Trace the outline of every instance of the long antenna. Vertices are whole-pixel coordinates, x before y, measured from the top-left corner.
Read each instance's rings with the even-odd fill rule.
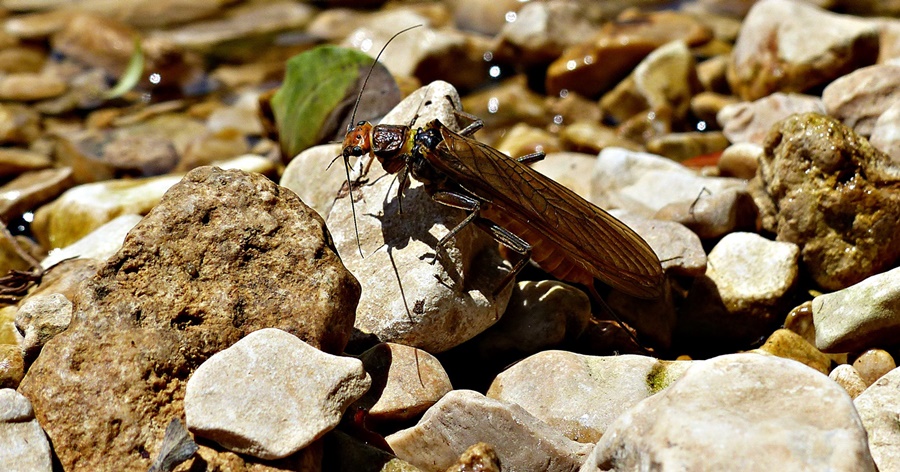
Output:
[[[398,36],[408,31],[423,26],[421,23],[404,29],[394,34],[384,45],[377,55],[365,78],[355,103],[348,126],[348,132],[354,126],[355,118],[361,99],[361,98],[371,74],[376,66],[382,54],[390,43]]]
[[[355,117],[364,91],[368,81],[382,54],[390,43],[399,35],[415,28],[423,26],[419,24],[404,29],[396,33],[386,42],[377,55],[365,78],[354,105],[348,125],[347,129],[348,133],[352,130],[355,124]],[[348,189],[358,249],[360,256],[364,257],[361,247],[361,242],[359,236],[357,220],[355,210],[355,204],[353,198],[353,188],[350,179],[350,175],[349,156],[343,154]],[[360,156],[358,162],[360,162],[362,156]]]

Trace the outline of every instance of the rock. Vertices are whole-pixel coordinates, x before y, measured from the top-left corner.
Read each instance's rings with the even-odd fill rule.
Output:
[[[0,451],[0,463],[7,471],[52,471],[50,446],[45,435],[35,417],[30,403],[26,398],[10,388],[2,388],[0,392],[0,441],[4,446]]]
[[[77,259],[65,260],[46,268],[40,284],[33,288],[20,304],[35,296],[58,293],[62,294],[71,301],[75,299],[82,286],[96,274],[102,261],[91,259],[75,258]],[[117,251],[121,246],[121,242],[116,248]]]
[[[562,128],[560,135],[561,143],[565,149],[569,149],[573,151],[596,155],[602,150],[608,147],[617,147],[637,151],[641,150],[642,146],[618,135],[615,129],[592,121],[578,121]]]
[[[595,164],[596,156],[572,152],[554,152],[548,154],[541,160],[536,162],[530,166],[535,170],[565,186],[583,198],[587,198],[589,194],[589,183],[583,176],[589,175]]]
[[[485,131],[522,123],[540,127],[546,126],[552,120],[554,115],[547,105],[545,97],[530,90],[523,76],[509,79],[487,89],[467,95],[462,101],[462,109],[484,120]],[[478,139],[483,139],[484,131]],[[491,141],[483,141],[490,145]]]
[[[465,346],[473,351],[476,359],[484,359],[484,363],[501,368],[512,362],[543,350],[556,348],[579,337],[586,328],[591,316],[591,305],[588,296],[582,291],[563,282],[545,280],[543,281],[522,281],[515,284],[506,311],[498,322],[468,342]]]
[[[334,159],[342,153],[341,144],[326,144],[308,148],[290,160],[283,173],[279,184],[294,191],[303,201],[318,212],[324,218],[328,216],[341,188],[342,184],[346,182],[346,178],[343,161],[339,159],[329,166]]]
[[[872,146],[888,155],[896,165],[900,164],[900,100],[879,116],[874,125],[870,139]]]
[[[714,239],[735,231],[752,231],[756,230],[758,210],[751,196],[745,189],[727,189],[716,194],[707,195],[702,193],[699,198],[692,202],[685,201],[669,204],[661,209],[656,213],[655,218],[677,222],[685,226],[702,239]]]
[[[900,399],[896,394],[900,386],[900,370],[894,369],[879,380],[854,399],[854,403],[868,435],[869,448],[879,471],[887,471],[896,470],[900,465],[900,432],[897,428],[897,418],[900,413]]]
[[[140,40],[141,35],[138,31],[119,21],[95,14],[80,13],[73,16],[60,31],[56,32],[51,39],[51,44],[54,51],[89,66],[100,68],[110,77],[121,77],[127,68],[132,55],[135,49],[135,42]]]
[[[30,46],[16,46],[5,48],[0,51],[0,72],[7,73],[39,73],[47,59],[47,54],[42,49],[38,49]]]
[[[866,435],[852,402],[844,390],[818,372],[792,360],[753,354],[734,354],[694,363],[677,382],[658,394],[644,400],[617,418],[597,444],[580,471],[616,470],[620,471],[641,470],[641,464],[653,463],[662,470],[803,470],[874,471],[875,467],[866,440]],[[795,442],[802,437],[802,447],[785,447]]]
[[[880,64],[862,68],[837,79],[828,85],[822,92],[822,99],[825,106],[826,114],[839,120],[859,134],[867,137],[871,135],[876,121],[888,108],[900,101],[900,63],[896,64]]]
[[[401,421],[414,418],[436,403],[443,395],[452,390],[450,379],[437,359],[424,351],[400,344],[390,343],[381,343],[359,355],[365,371],[371,377],[372,387],[355,405],[368,411],[368,418],[375,421]]]
[[[849,364],[841,364],[836,367],[829,373],[829,377],[846,390],[850,397],[854,399],[860,395],[868,386],[862,379],[858,371]]]
[[[827,356],[816,349],[813,345],[809,343],[798,334],[786,329],[779,329],[770,335],[764,344],[753,352],[760,352],[797,361],[823,373],[828,376],[830,369],[831,361]]]
[[[881,349],[869,349],[864,352],[853,362],[853,366],[867,386],[874,384],[880,378],[884,375],[897,367],[893,358],[888,352]]]
[[[19,385],[25,373],[24,363],[24,359],[21,348],[16,344],[0,344],[0,389],[16,389]]]
[[[11,221],[53,199],[75,184],[71,168],[64,167],[25,172],[0,187],[0,218],[4,221]]]
[[[507,11],[514,12],[513,21],[506,22],[496,39],[499,43],[497,54],[502,57],[513,60],[518,64],[529,66],[545,65],[559,57],[566,48],[577,44],[594,33],[597,27],[595,23],[585,15],[583,4],[560,2],[537,2],[522,4],[516,13],[513,8]]]
[[[45,270],[65,260],[76,258],[89,259],[95,259],[99,261],[104,261],[115,254],[121,247],[128,232],[143,218],[139,215],[131,214],[126,214],[117,217],[99,227],[74,243],[65,247],[52,251],[41,261],[41,265]]]
[[[460,89],[470,89],[483,83],[490,65],[483,57],[490,47],[485,41],[473,35],[469,35],[452,28],[438,28],[422,15],[406,9],[394,9],[385,11],[353,32],[344,39],[342,46],[358,49],[374,57],[400,29],[416,25],[426,25],[398,36],[392,41],[389,50],[381,59],[391,73],[398,76],[416,77],[425,84],[438,80],[445,80]]]
[[[673,133],[648,140],[646,147],[648,152],[663,156],[678,162],[685,161],[692,158],[715,154],[727,148],[729,143],[721,132],[687,132],[685,133]]]
[[[24,149],[10,148],[4,148],[0,149],[0,177],[5,178],[13,177],[24,172],[42,170],[51,167],[53,163],[49,157],[43,154]],[[0,108],[0,114],[4,110]]]
[[[501,472],[501,463],[494,447],[482,441],[471,446],[463,452],[458,461],[447,469],[447,472]]]
[[[767,138],[764,157],[760,159],[757,175],[751,182],[750,188],[761,214],[763,228],[777,234],[777,240],[791,242],[800,246],[803,263],[817,284],[828,290],[837,290],[854,284],[893,265],[900,255],[900,245],[893,244],[900,236],[900,194],[894,188],[900,177],[900,172],[886,155],[870,146],[866,140],[832,118],[814,114],[794,115],[783,122]]]
[[[794,114],[812,112],[824,113],[824,104],[822,98],[794,93],[774,93],[751,102],[743,102],[724,107],[717,116],[717,120],[727,138],[734,144],[749,143],[763,145],[766,137],[774,125],[780,121]]]
[[[834,14],[803,2],[794,1],[765,0],[756,3],[744,20],[740,34],[735,44],[728,72],[728,79],[733,91],[745,100],[754,100],[776,92],[802,92],[818,85],[824,84],[860,67],[875,63],[878,53],[878,28],[871,22],[844,15]]]
[[[290,455],[307,446],[337,425],[345,409],[369,389],[371,380],[358,359],[325,354],[283,330],[267,328],[249,334],[230,347],[214,355],[200,365],[189,379],[185,390],[184,405],[188,429],[198,436],[213,440],[232,451],[265,459],[279,459]]]
[[[70,327],[46,344],[19,388],[32,401],[38,420],[46,426],[63,468],[145,470],[157,454],[166,425],[181,414],[186,381],[202,362],[251,332],[276,326],[329,353],[342,353],[349,336],[360,286],[340,263],[321,219],[295,196],[261,175],[200,167],[183,178],[128,235],[123,246],[82,289],[75,301],[75,312]],[[211,467],[245,470],[279,463],[254,463],[252,459],[202,446],[197,454]],[[319,445],[285,459],[282,465],[306,463],[322,451]]]
[[[507,24],[510,17],[518,20],[518,16],[507,17],[508,13],[515,13],[525,5],[517,0],[497,0],[493,1],[473,0],[460,0],[454,4],[453,13],[453,20],[461,28],[478,32],[488,35],[494,35],[502,31]]]
[[[660,361],[651,357],[632,355],[602,357],[588,356],[562,351],[543,351],[519,362],[497,376],[487,393],[488,397],[520,406],[570,439],[584,443],[593,443],[600,439],[615,419],[643,399],[662,391],[678,379],[691,363]]]
[[[49,248],[58,248],[68,246],[86,236],[92,231],[122,214],[146,214],[170,188],[181,180],[180,176],[167,175],[142,179],[113,180],[76,186],[63,193],[60,197],[36,211],[32,228],[34,234],[42,245]]]
[[[396,185],[391,177],[379,178],[384,172],[380,168],[368,176],[372,184],[364,185],[354,192],[354,208],[347,197],[336,200],[327,220],[339,252],[344,255],[344,262],[361,283],[363,290],[356,316],[357,334],[373,335],[380,341],[388,341],[416,347],[432,353],[442,352],[470,339],[497,321],[505,309],[511,288],[497,287],[508,271],[492,238],[482,230],[472,227],[466,228],[454,237],[442,252],[439,263],[433,263],[436,243],[465,217],[465,212],[435,203],[418,182],[414,182],[403,194],[401,215]],[[382,122],[408,124],[417,112],[419,117],[412,127],[423,126],[428,120],[438,119],[451,129],[458,129],[452,110],[458,103],[458,96],[449,84],[443,83],[424,87],[406,99],[384,118]]]
[[[701,242],[697,235],[678,222],[647,218],[619,210],[612,210],[611,214],[637,232],[651,247],[657,255],[662,264],[663,269],[668,273],[692,277],[702,276],[707,271],[707,258]]]
[[[502,152],[507,155],[517,159],[536,152],[543,152],[546,154],[561,152],[561,146],[558,137],[544,129],[535,127],[520,123],[515,125],[506,132],[492,147]]]
[[[721,94],[714,92],[705,91],[700,92],[693,96],[690,103],[690,111],[697,119],[702,121],[697,123],[697,126],[705,126],[705,129],[718,129],[717,114],[727,106],[741,102],[738,99],[729,95]]]
[[[815,345],[815,326],[813,322],[812,307],[812,300],[807,300],[790,311],[786,317],[783,325],[785,329],[790,330],[799,335],[811,345]]]
[[[718,169],[721,176],[739,178],[748,180],[753,178],[757,171],[759,158],[763,156],[764,152],[764,148],[760,145],[748,142],[741,142],[727,147],[722,153],[718,163]]]
[[[48,37],[65,26],[77,13],[69,9],[58,9],[49,11],[16,16],[6,20],[4,27],[4,31],[13,36],[22,39],[44,39]]]
[[[689,46],[695,46],[709,41],[712,37],[711,31],[688,15],[671,11],[645,13],[631,12],[622,15],[614,21],[606,23],[599,32],[587,41],[566,49],[561,56],[552,63],[547,70],[546,87],[549,95],[558,95],[563,89],[589,97],[595,97],[608,90],[630,73],[635,66],[656,48],[679,39]]]
[[[159,31],[150,37],[156,40],[165,40],[187,49],[203,52],[215,52],[222,54],[229,42],[258,40],[273,36],[278,32],[304,27],[313,16],[313,8],[308,5],[285,1],[275,1],[244,5],[231,9],[223,17],[193,23],[164,31]],[[219,50],[213,51],[217,46]]]
[[[743,188],[746,184],[738,179],[702,177],[685,167],[668,159],[648,153],[634,152],[619,148],[608,148],[601,151],[593,170],[590,202],[605,209],[620,208],[645,217],[651,217],[668,204],[676,202],[693,202],[704,192],[718,193],[730,188]]]
[[[118,179],[76,186],[68,190],[52,202],[37,210],[32,228],[34,235],[45,248],[60,248],[74,243],[102,225],[123,214],[145,214],[157,204],[162,195],[181,179],[177,174],[139,179]],[[268,172],[272,167],[271,162],[263,158],[242,156],[227,161],[217,162],[215,166],[225,169],[237,169],[259,173]]]
[[[454,390],[446,395],[426,413],[416,426],[396,432],[385,438],[398,457],[426,470],[444,470],[451,466],[468,447],[477,442],[483,442],[494,445],[498,457],[505,470],[525,470],[568,471],[575,470],[584,459],[589,447],[570,440],[517,405],[487,398],[476,392],[468,390]]]
[[[16,326],[24,335],[24,341],[22,345],[22,350],[29,362],[35,358],[45,344],[53,337],[65,330],[71,322],[73,310],[72,303],[63,294],[56,293],[47,295],[30,297],[21,304],[16,314]]]
[[[194,168],[207,165],[216,165],[216,162],[225,159],[232,159],[246,154],[250,151],[246,136],[233,129],[227,129],[216,133],[208,132],[196,137],[190,142],[181,156],[174,170],[180,172],[186,172]]]
[[[40,123],[40,115],[34,110],[21,104],[13,103],[4,103],[0,105],[0,143],[9,144],[29,144],[36,139],[41,134]]]
[[[690,107],[690,99],[701,87],[696,74],[694,59],[685,43],[679,39],[663,45],[655,49],[638,64],[628,79],[621,82],[609,93],[604,96],[600,103],[605,115],[619,122],[625,121],[641,111],[650,110],[670,116],[673,122],[678,122],[685,118]]]
[[[34,101],[56,97],[64,93],[67,89],[67,85],[65,81],[58,77],[46,74],[34,73],[23,73],[8,74],[0,78],[0,100],[19,101]]]
[[[721,346],[737,344],[745,346],[770,333],[790,306],[792,291],[796,284],[799,273],[797,262],[799,251],[795,244],[771,241],[752,233],[731,233],[722,238],[710,252],[706,276],[695,280],[680,312],[679,330],[686,336],[705,340],[709,343]]]
[[[900,22],[895,19],[876,19],[875,22],[880,26],[880,42],[878,63],[885,63],[895,59],[900,58]]]
[[[716,93],[717,95],[726,96],[730,95],[730,89],[727,80],[727,71],[729,59],[729,55],[718,55],[697,63],[696,70],[698,79],[702,86],[704,91]]]

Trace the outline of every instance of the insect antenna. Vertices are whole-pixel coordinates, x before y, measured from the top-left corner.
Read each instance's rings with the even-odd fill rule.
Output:
[[[394,34],[385,44],[376,56],[372,65],[366,75],[355,102],[348,125],[348,134],[353,128],[356,114],[364,91],[368,81],[382,54],[390,43],[399,35],[415,28],[423,25],[419,24],[404,29]],[[349,188],[349,195],[358,249],[360,256],[364,257],[361,247],[355,210],[355,205],[352,193],[352,186],[350,178],[349,156],[341,154],[333,159],[331,164],[339,157],[343,156],[348,190]]]

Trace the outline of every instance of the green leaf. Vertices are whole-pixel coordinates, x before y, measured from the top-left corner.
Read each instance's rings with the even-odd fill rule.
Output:
[[[102,98],[109,99],[117,98],[134,88],[140,80],[144,67],[144,55],[142,50],[140,37],[134,37],[132,53],[126,69],[115,86],[104,94]]]
[[[280,89],[275,93],[270,102],[278,131],[283,157],[288,160],[303,150],[346,132],[346,125],[358,92],[373,62],[371,57],[356,50],[327,45],[317,47],[293,57],[287,63],[285,79]],[[384,68],[378,64],[367,87],[375,90],[384,89],[383,76],[387,75],[394,89],[398,88]],[[361,110],[360,120],[371,116],[371,110]],[[377,74],[382,80],[374,80]],[[399,102],[399,91],[396,95]]]

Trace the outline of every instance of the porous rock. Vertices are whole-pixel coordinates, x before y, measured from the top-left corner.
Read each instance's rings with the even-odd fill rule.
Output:
[[[37,419],[43,424],[65,469],[146,470],[158,450],[167,424],[181,415],[186,380],[202,362],[249,333],[266,327],[278,327],[331,354],[342,351],[348,339],[360,286],[341,265],[322,220],[293,194],[259,175],[206,167],[192,171],[165,195],[157,206],[129,233],[122,248],[77,295],[72,325],[46,345],[19,388],[32,401]],[[250,468],[249,459],[202,446],[198,453],[211,467],[224,464],[236,471]],[[303,453],[284,459],[292,463],[304,463]]]
[[[660,470],[716,471],[796,470],[875,471],[866,439],[866,433],[852,402],[844,390],[822,374],[792,360],[754,354],[734,354],[694,363],[677,382],[662,392],[644,400],[617,418],[597,444],[580,471],[637,471],[652,463]],[[796,443],[802,437],[802,446]]]
[[[830,291],[845,288],[892,266],[900,255],[900,192],[895,188],[900,180],[900,169],[883,153],[874,148],[863,138],[833,118],[812,113],[793,115],[782,122],[767,136],[764,155],[760,159],[756,177],[750,183],[749,189],[760,210],[763,228],[776,234],[779,241],[791,242],[800,246],[802,260],[815,282]]]

